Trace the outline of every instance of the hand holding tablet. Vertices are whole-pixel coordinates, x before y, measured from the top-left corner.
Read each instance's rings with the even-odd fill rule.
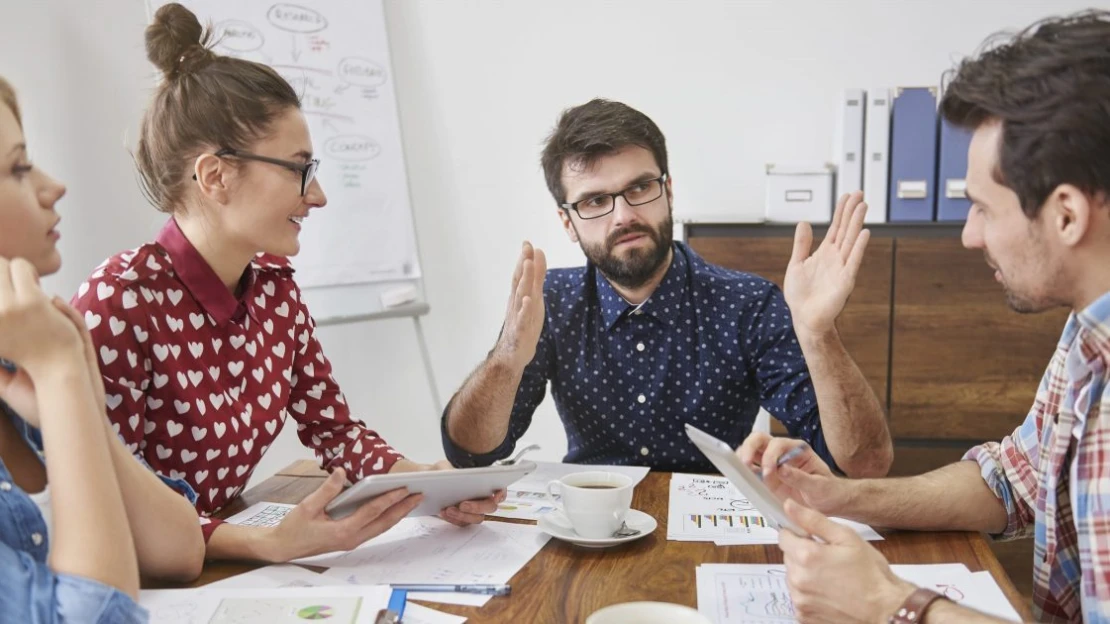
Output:
[[[726,443],[686,423],[686,432],[691,440],[715,466],[752,504],[770,523],[779,528],[785,528],[802,537],[809,537],[808,533],[802,529],[788,517],[780,501],[764,484],[759,477],[747,467]]]
[[[385,474],[366,477],[337,496],[324,508],[331,518],[340,519],[350,514],[372,498],[401,487],[407,488],[410,494],[423,494],[423,501],[408,515],[413,516],[437,516],[442,509],[457,505],[464,501],[486,498],[507,487],[536,469],[536,463],[528,461],[522,461],[514,465]]]

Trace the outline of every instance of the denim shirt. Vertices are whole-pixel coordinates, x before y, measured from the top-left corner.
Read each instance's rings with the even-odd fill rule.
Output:
[[[36,504],[13,480],[7,468],[0,458],[0,623],[115,623],[127,624],[148,622],[148,613],[127,595],[117,589],[92,580],[69,574],[56,573],[48,566],[49,538],[45,522]],[[31,448],[42,458],[42,439],[39,431],[18,417],[7,405],[0,401],[0,418],[9,418]],[[0,366],[11,369],[1,359]]]

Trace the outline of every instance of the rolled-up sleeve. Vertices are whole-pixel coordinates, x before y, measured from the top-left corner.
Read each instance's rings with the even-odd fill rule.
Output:
[[[991,536],[1002,541],[1032,536],[1035,526],[1036,502],[1040,485],[1038,470],[1044,410],[1043,395],[1048,381],[1044,381],[1031,410],[1022,424],[1000,442],[988,442],[970,449],[962,459],[979,463],[981,476],[986,484],[1005,507],[1007,514],[1007,525],[1004,532]]]
[[[147,611],[126,594],[114,588],[92,580],[72,575],[55,573],[47,565],[36,560],[26,553],[16,551],[0,542],[0,583],[5,595],[3,621],[24,622],[31,624],[139,624],[150,621]]]

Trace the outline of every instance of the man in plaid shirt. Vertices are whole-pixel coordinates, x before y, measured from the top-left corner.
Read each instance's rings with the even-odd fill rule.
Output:
[[[1040,621],[1110,621],[1110,412],[1110,390],[1107,363],[1110,358],[1110,12],[1091,11],[1039,23],[961,63],[943,97],[940,111],[949,122],[973,130],[966,189],[973,205],[961,238],[966,248],[981,249],[1014,310],[1027,314],[1065,305],[1072,311],[1026,420],[1007,438],[971,449],[960,462],[915,478],[851,480],[836,477],[811,450],[777,470],[777,459],[802,442],[753,434],[738,451],[742,460],[763,470],[765,482],[785,500],[788,514],[822,543],[783,531],[780,536],[791,594],[800,621],[894,621],[901,604],[923,621],[996,621],[989,617],[933,597],[894,576],[883,556],[848,529],[830,522],[824,514],[845,517],[880,526],[929,531],[956,530],[985,531],[1004,539],[1033,535],[1035,540],[1034,613]]]

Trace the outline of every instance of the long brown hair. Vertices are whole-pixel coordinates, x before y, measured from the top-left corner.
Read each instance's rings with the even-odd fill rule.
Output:
[[[216,54],[211,51],[211,30],[202,26],[195,15],[180,4],[172,3],[160,8],[145,33],[147,57],[165,75],[143,120],[136,158],[144,193],[155,207],[164,212],[171,212],[180,207],[187,182],[191,179],[191,163],[204,151],[224,148],[243,149],[266,135],[275,119],[291,107],[299,109],[300,103],[295,91],[279,74],[266,65]]]

